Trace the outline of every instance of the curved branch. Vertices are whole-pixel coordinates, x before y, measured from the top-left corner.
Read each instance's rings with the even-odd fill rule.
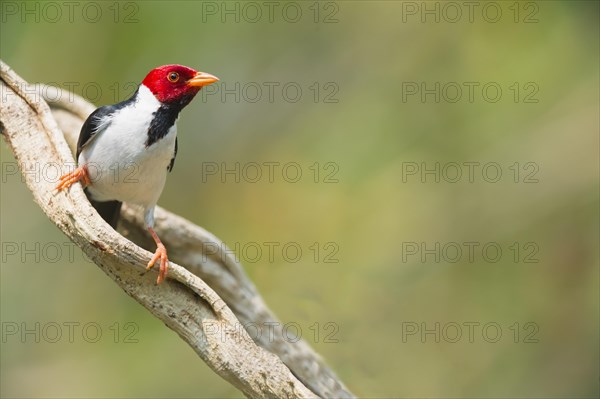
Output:
[[[265,398],[313,398],[318,397],[299,381],[278,357],[255,344],[227,305],[205,282],[176,263],[171,263],[169,278],[159,286],[154,285],[154,272],[145,274],[145,265],[151,254],[130,242],[103,221],[87,200],[80,185],[75,185],[67,192],[55,192],[52,182],[24,174],[24,178],[36,201],[48,217],[110,277],[130,295],[168,326],[180,335],[216,373],[239,389],[248,397]],[[22,170],[24,165],[39,164],[63,164],[74,161],[62,134],[46,103],[32,94],[29,86],[12,70],[0,60],[1,91],[0,128]]]

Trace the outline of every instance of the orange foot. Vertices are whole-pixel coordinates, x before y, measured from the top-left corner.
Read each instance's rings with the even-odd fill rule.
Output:
[[[165,279],[167,275],[169,262],[168,261],[167,252],[165,247],[160,240],[157,235],[151,227],[148,228],[153,238],[157,245],[157,248],[155,254],[149,262],[146,269],[148,270],[153,267],[156,261],[160,258],[160,265],[159,274],[157,280],[157,284],[162,283]]]
[[[68,173],[64,175],[60,178],[60,183],[55,188],[59,191],[69,187],[76,182],[82,181],[84,187],[90,184],[90,180],[88,174],[87,167],[84,165],[77,168],[72,172]]]

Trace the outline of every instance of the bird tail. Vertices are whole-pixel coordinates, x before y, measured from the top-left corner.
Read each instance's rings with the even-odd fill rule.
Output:
[[[115,229],[116,229],[119,219],[122,202],[118,201],[96,201],[91,198],[90,194],[86,190],[85,192],[92,205],[97,211],[104,220],[108,223]]]

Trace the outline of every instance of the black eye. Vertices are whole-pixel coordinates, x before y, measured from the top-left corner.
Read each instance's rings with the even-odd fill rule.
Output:
[[[177,82],[179,79],[179,74],[176,72],[170,72],[168,75],[168,80],[173,83]]]

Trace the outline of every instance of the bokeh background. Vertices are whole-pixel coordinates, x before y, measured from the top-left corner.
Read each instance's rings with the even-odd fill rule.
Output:
[[[515,397],[577,398],[599,396],[599,258],[599,2],[565,1],[476,3],[472,20],[460,1],[461,16],[443,2],[406,2],[384,1],[295,2],[290,6],[278,1],[271,22],[263,2],[247,8],[244,2],[151,1],[122,3],[76,2],[72,19],[60,1],[61,18],[43,2],[2,2],[1,57],[26,80],[69,87],[100,105],[124,100],[152,67],[169,63],[185,64],[221,77],[217,92],[203,93],[182,113],[179,123],[179,155],[159,204],[209,229],[238,251],[249,275],[282,321],[299,323],[304,337],[322,355],[354,393],[362,397]],[[53,226],[38,208],[21,179],[8,171],[14,160],[7,146],[2,144],[1,233],[1,397],[241,397],[240,393],[218,377],[174,334],[118,288]],[[203,175],[208,165],[231,168],[268,162],[297,163],[303,174],[299,182],[289,183],[277,168],[272,183],[265,175],[255,183],[250,169],[236,182],[234,176]],[[407,89],[424,82],[428,88],[454,81],[465,90],[457,101],[451,85],[439,95],[408,95]],[[497,163],[503,176],[492,184],[496,169],[476,170],[471,183],[464,162]],[[302,257],[294,263],[280,251],[286,242],[302,248]],[[441,177],[406,174],[411,167],[434,168],[438,162]],[[496,103],[481,93],[487,82],[503,89]],[[34,329],[39,324],[40,342],[32,335],[8,334],[11,327]],[[493,251],[481,254],[486,242],[501,247],[502,253],[494,263]],[[88,322],[103,328],[98,342],[91,343],[95,330],[81,331]],[[447,243],[458,243],[464,250],[458,261]],[[472,102],[462,82],[477,82]],[[421,250],[434,248],[440,244],[439,261]],[[454,163],[462,165],[463,176],[454,183]],[[280,244],[270,260],[266,241]],[[464,242],[478,243],[470,260]],[[66,323],[78,323],[70,343]],[[54,323],[61,325],[61,338],[54,344]],[[441,338],[421,332],[437,327]],[[298,102],[291,86],[303,89]],[[255,243],[265,251],[256,260]],[[475,323],[473,339],[468,337],[470,322]],[[271,99],[265,81],[275,86]],[[240,11],[221,16],[226,7]],[[438,11],[439,15],[424,13],[425,7]],[[463,334],[455,343],[456,325]],[[415,255],[413,244],[424,245]],[[297,8],[303,15],[294,23]]]

